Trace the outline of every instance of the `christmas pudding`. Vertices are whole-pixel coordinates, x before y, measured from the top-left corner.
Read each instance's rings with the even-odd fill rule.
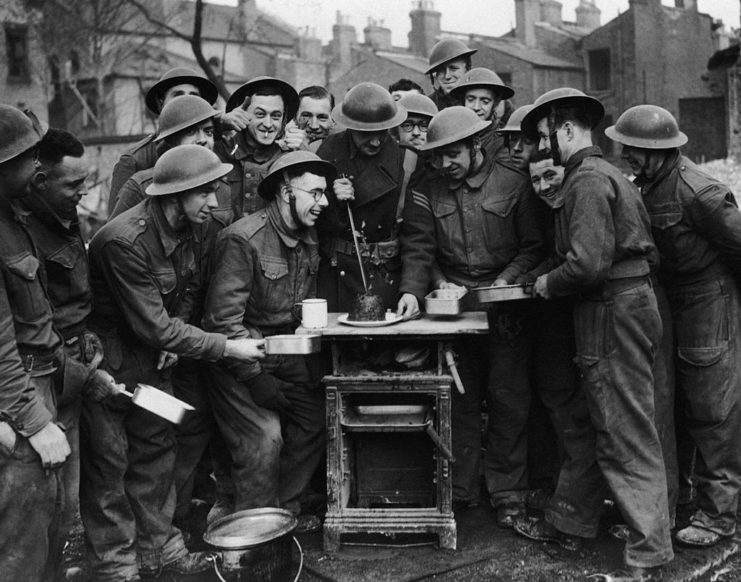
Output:
[[[385,310],[382,298],[378,295],[369,293],[360,293],[354,298],[351,309],[348,315],[348,321],[385,321]]]

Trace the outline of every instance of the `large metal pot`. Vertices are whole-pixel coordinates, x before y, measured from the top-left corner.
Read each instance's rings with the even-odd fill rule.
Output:
[[[289,582],[293,580],[291,551],[293,542],[298,544],[291,534],[297,524],[297,519],[289,511],[278,508],[260,508],[240,511],[215,521],[209,526],[203,537],[206,542],[217,550],[216,568],[227,575],[234,574],[228,578],[234,580],[256,582]]]

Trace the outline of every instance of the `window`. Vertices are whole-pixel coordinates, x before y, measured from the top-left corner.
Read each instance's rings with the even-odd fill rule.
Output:
[[[25,81],[29,79],[28,38],[28,29],[25,25],[6,24],[5,29],[8,76],[8,80]]]
[[[605,90],[611,88],[611,68],[610,49],[600,49],[588,51],[590,90]]]

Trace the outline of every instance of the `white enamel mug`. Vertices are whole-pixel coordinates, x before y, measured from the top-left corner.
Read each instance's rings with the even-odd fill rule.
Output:
[[[327,300],[323,299],[313,298],[311,299],[306,299],[301,302],[302,310],[302,327],[310,329],[315,329],[327,327],[328,322]]]

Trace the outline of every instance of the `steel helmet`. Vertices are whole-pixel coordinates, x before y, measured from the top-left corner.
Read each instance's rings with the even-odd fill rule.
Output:
[[[360,131],[378,131],[390,129],[399,125],[406,119],[407,113],[406,109],[396,101],[386,89],[375,83],[365,82],[356,85],[347,92],[341,102],[332,110],[332,117],[339,123],[348,129]]]
[[[468,71],[463,77],[458,85],[451,91],[451,95],[457,99],[462,100],[465,96],[465,92],[469,89],[481,87],[491,89],[502,99],[508,99],[514,95],[514,90],[503,83],[502,79],[493,71],[487,68],[477,67]]]
[[[226,102],[226,111],[228,112],[238,107],[241,107],[246,97],[253,95],[260,89],[268,87],[276,89],[283,99],[284,103],[284,120],[287,121],[294,118],[298,109],[299,103],[298,93],[290,84],[285,81],[275,78],[267,76],[258,76],[245,83],[235,90]]]
[[[329,186],[334,181],[337,172],[335,166],[331,163],[322,159],[313,152],[302,150],[297,150],[282,155],[271,164],[268,175],[262,180],[258,186],[258,194],[263,198],[268,200],[272,199],[276,191],[276,186],[284,176],[286,171],[290,169],[294,171],[301,170],[325,177]]]
[[[607,137],[621,144],[634,147],[648,149],[666,149],[677,148],[687,143],[687,135],[680,131],[675,118],[669,111],[661,107],[654,105],[645,104],[632,107],[621,114],[616,123],[605,130]]]
[[[187,128],[200,123],[217,115],[217,111],[203,98],[192,95],[184,95],[175,98],[164,106],[161,112],[158,123],[158,131],[155,141],[159,141],[165,138],[173,135]]]
[[[436,68],[452,60],[459,58],[464,58],[472,55],[477,52],[477,49],[471,49],[464,43],[457,39],[444,39],[439,41],[432,47],[429,57],[429,66],[425,73],[429,74],[433,73]]]
[[[177,67],[167,71],[162,76],[148,91],[145,98],[145,103],[148,109],[156,115],[160,113],[160,106],[159,101],[167,90],[175,85],[184,84],[191,84],[195,86],[199,89],[201,97],[213,106],[218,97],[218,91],[215,85],[205,76],[190,69],[182,67]]]
[[[406,109],[408,114],[413,114],[432,118],[439,112],[437,107],[433,101],[427,96],[415,93],[406,93],[401,97],[397,103],[401,104]]]
[[[421,152],[451,144],[474,135],[491,125],[491,121],[482,121],[474,111],[462,106],[452,106],[442,110],[432,119],[428,127],[427,142],[418,148]]]
[[[574,105],[582,108],[586,111],[591,130],[604,118],[604,107],[600,101],[595,98],[588,96],[578,89],[565,87],[551,90],[538,97],[534,103],[531,111],[527,113],[521,123],[522,132],[532,135],[536,135],[538,121],[549,114],[553,107]]]
[[[505,126],[505,127],[499,129],[500,132],[522,132],[521,125],[522,121],[528,112],[531,111],[534,106],[535,105],[529,104],[518,108],[512,113]]]
[[[207,184],[224,176],[230,172],[233,166],[229,164],[222,163],[218,156],[205,147],[193,144],[177,146],[165,152],[157,161],[154,167],[153,181],[146,189],[146,193],[151,196],[158,196],[181,193],[196,187]]]
[[[0,141],[0,163],[10,160],[33,147],[39,142],[42,136],[28,116],[18,109],[8,105],[0,104],[0,136],[2,136],[2,141]]]

